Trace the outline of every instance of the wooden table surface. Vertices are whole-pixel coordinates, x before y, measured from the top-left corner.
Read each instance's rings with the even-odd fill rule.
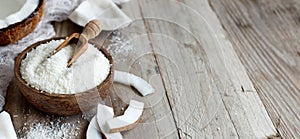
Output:
[[[116,69],[133,73],[147,80],[156,90],[154,95],[142,97],[132,88],[117,84],[111,89],[111,96],[102,102],[113,106],[116,115],[122,115],[130,99],[134,99],[145,102],[146,107],[140,124],[130,131],[122,132],[125,139],[142,138],[148,139],[165,138],[286,138],[300,138],[300,38],[300,2],[296,0],[266,0],[262,1],[252,0],[152,0],[133,0],[122,5],[122,10],[134,20],[129,26],[112,33],[104,32],[92,41],[96,43],[103,43],[106,48],[114,57]],[[78,129],[72,138],[85,138],[88,121],[93,112],[64,118],[47,115],[36,110],[25,101],[12,82],[8,90],[7,103],[5,108],[11,115],[17,132],[20,137],[25,137],[30,129],[29,124],[35,122],[46,122],[59,120],[60,124],[69,123]],[[83,29],[70,21],[63,22],[54,24],[58,36],[65,36],[74,32],[79,32]],[[106,35],[110,37],[104,42]],[[110,98],[113,104],[108,103]]]

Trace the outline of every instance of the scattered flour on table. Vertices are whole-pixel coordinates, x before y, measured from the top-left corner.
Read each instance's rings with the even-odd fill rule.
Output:
[[[132,52],[133,48],[132,44],[129,42],[132,40],[130,40],[119,31],[114,31],[113,33],[112,31],[112,36],[109,40],[109,44],[107,48],[107,51],[111,54],[114,59],[115,63],[122,62],[126,60],[128,60],[124,57],[128,57],[131,52]],[[117,58],[118,57],[120,58]]]
[[[32,87],[38,90],[44,91],[52,93],[70,94],[85,91],[91,89],[97,86],[106,79],[107,75],[109,74],[110,66],[109,60],[96,48],[92,44],[88,44],[88,49],[77,60],[70,68],[67,67],[67,63],[70,58],[73,54],[75,50],[75,47],[69,46],[63,48],[57,53],[49,58],[47,58],[54,49],[58,47],[65,39],[59,40],[53,40],[47,43],[42,44],[31,51],[27,54],[26,58],[22,60],[20,71],[23,79]]]
[[[65,117],[57,117],[55,118],[48,116],[48,121],[39,122],[38,120],[35,121],[27,125],[27,123],[24,124],[23,129],[18,131],[18,133],[22,133],[20,137],[18,138],[23,139],[70,139],[74,138],[79,135],[80,131],[80,121],[77,121],[65,122],[65,120],[69,120]]]

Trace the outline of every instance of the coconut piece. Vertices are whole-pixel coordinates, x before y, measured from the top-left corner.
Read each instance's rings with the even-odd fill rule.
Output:
[[[87,130],[86,134],[86,138],[89,139],[102,139],[101,133],[100,132],[100,128],[97,122],[96,116],[94,116],[90,122],[90,123]]]
[[[0,9],[0,46],[9,45],[7,44],[15,43],[22,38],[26,36],[34,30],[38,23],[41,19],[43,12],[43,11],[45,0],[28,0],[24,1],[16,0],[1,0]],[[12,9],[12,10],[5,13],[5,12],[2,11],[8,11],[4,9]],[[16,4],[20,2],[21,6]],[[10,5],[15,5],[13,6],[8,6]],[[15,7],[14,9],[11,7]]]
[[[132,86],[135,88],[144,96],[154,93],[154,88],[148,83],[143,79],[139,77],[129,73],[120,71],[115,71],[114,76],[114,82],[117,82],[125,85]]]
[[[1,11],[0,29],[8,27],[10,25],[14,24],[23,20],[29,16],[37,7],[39,2],[39,0],[28,0],[24,1],[14,0],[4,0],[1,5],[3,6],[0,6],[2,10]]]
[[[0,138],[3,139],[17,139],[17,136],[14,129],[10,115],[6,111],[2,111],[4,112],[1,112],[0,117]]]
[[[107,121],[106,123],[110,133],[120,132],[123,131],[129,130],[135,127],[138,123],[143,112],[144,104],[143,102],[139,102],[134,100],[131,100],[129,106],[126,110],[124,114],[124,115],[116,117]]]
[[[132,20],[120,9],[118,7],[116,4],[114,4],[112,0],[85,0],[87,1],[83,1],[69,16],[69,19],[75,23],[81,26],[83,26],[90,21],[96,19],[102,22],[103,31],[104,30],[115,30],[121,27],[128,25]]]
[[[112,119],[114,115],[113,110],[112,108],[101,104],[98,104],[97,111],[97,116],[96,114],[98,124],[102,132],[105,136],[108,139],[123,139],[123,138],[120,132],[112,133],[110,133],[108,128],[106,127],[108,126],[105,126],[107,120]]]

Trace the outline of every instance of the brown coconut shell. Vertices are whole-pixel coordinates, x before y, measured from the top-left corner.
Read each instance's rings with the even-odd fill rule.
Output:
[[[0,46],[4,46],[10,44],[15,43],[19,40],[26,36],[34,30],[41,19],[43,12],[45,0],[39,0],[39,3],[36,9],[26,18],[20,22],[10,25],[8,27],[0,29]]]
[[[21,76],[20,69],[21,61],[26,57],[27,53],[33,49],[41,44],[48,42],[52,40],[65,39],[60,37],[61,38],[54,38],[38,42],[32,45],[23,51],[16,57],[14,69],[15,79],[16,84],[21,93],[25,98],[31,104],[38,109],[46,113],[65,116],[70,115],[78,114],[81,112],[89,110],[95,107],[100,103],[100,99],[105,98],[109,93],[110,88],[112,87],[113,81],[114,69],[113,64],[113,60],[110,54],[104,49],[100,47],[96,44],[95,45],[108,58],[111,65],[109,74],[105,80],[101,84],[94,88],[83,92],[79,92],[74,94],[61,94],[45,92],[42,92],[33,88],[29,84],[28,86],[26,82]]]

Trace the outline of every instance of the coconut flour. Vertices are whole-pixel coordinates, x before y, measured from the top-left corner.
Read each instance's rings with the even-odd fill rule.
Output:
[[[22,60],[20,70],[23,79],[32,87],[38,90],[44,91],[52,93],[67,94],[72,94],[78,92],[82,92],[93,88],[97,86],[104,81],[109,73],[110,69],[110,65],[109,60],[105,57],[103,53],[101,52],[91,44],[88,44],[88,48],[77,60],[71,67],[67,68],[67,63],[70,58],[73,54],[75,50],[75,47],[69,46],[63,48],[57,53],[49,58],[47,58],[54,49],[62,43],[64,39],[60,40],[53,40],[47,43],[42,44],[31,51],[27,53],[26,58]]]

